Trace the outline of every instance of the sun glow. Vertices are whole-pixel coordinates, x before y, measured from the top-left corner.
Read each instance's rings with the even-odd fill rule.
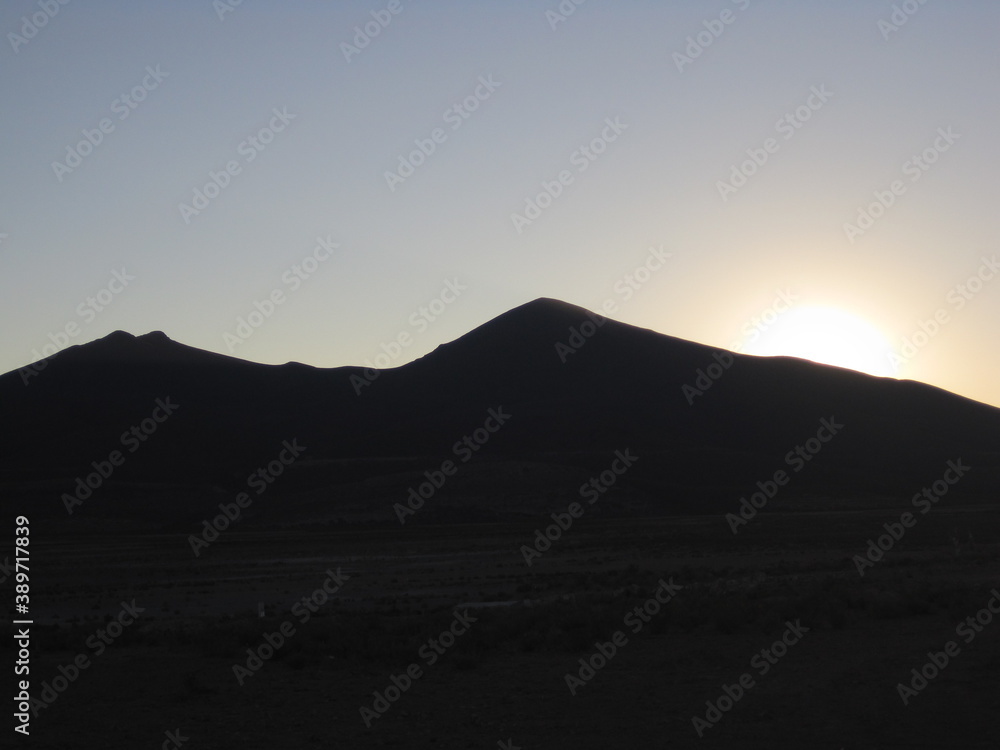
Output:
[[[804,307],[793,309],[781,314],[769,325],[764,321],[751,331],[741,350],[745,353],[766,356],[792,356],[881,376],[892,377],[895,373],[889,357],[893,347],[875,326],[853,315],[835,308]]]

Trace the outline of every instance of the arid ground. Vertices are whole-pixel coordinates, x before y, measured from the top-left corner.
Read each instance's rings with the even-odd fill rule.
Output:
[[[375,527],[345,526],[319,531],[225,532],[196,558],[185,535],[33,537],[33,640],[32,683],[35,698],[82,654],[87,664],[31,722],[31,748],[167,747],[214,748],[565,748],[656,747],[837,748],[996,747],[1000,664],[1000,621],[955,628],[987,606],[1000,579],[1000,512],[988,508],[936,508],[861,577],[852,558],[899,516],[898,510],[759,515],[735,536],[722,516],[578,521],[528,567],[521,546],[533,544],[536,524]],[[952,640],[958,645],[945,666],[904,704],[898,688]],[[692,717],[712,718],[707,702],[726,709],[699,736]],[[675,588],[667,604],[648,605],[665,583]],[[142,613],[115,626],[124,602]],[[790,626],[803,633],[774,648]]]

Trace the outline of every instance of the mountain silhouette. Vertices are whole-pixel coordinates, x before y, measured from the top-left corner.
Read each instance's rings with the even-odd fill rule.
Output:
[[[950,459],[973,467],[954,491],[969,501],[986,501],[1000,481],[1000,410],[924,384],[881,378],[788,357],[763,358],[736,354],[607,319],[577,306],[544,298],[514,308],[407,365],[383,370],[258,364],[185,346],[157,331],[137,337],[119,330],[91,343],[70,347],[31,368],[0,375],[0,486],[18,503],[30,502],[40,515],[66,514],[60,496],[117,448],[125,460],[79,510],[79,517],[116,519],[134,517],[156,525],[189,522],[245,487],[248,473],[274,459],[285,440],[296,440],[307,449],[269,493],[269,520],[289,522],[343,518],[396,521],[388,509],[445,460],[456,460],[455,443],[483,426],[492,408],[511,415],[421,513],[421,521],[492,519],[511,514],[559,510],[578,495],[579,484],[608,466],[616,450],[629,450],[640,458],[602,502],[603,512],[665,514],[726,511],[781,469],[792,475],[787,454],[815,437],[825,422],[843,425],[794,475],[774,506],[808,509],[904,504],[925,485],[939,479]],[[144,421],[155,429],[129,451],[121,436]],[[150,416],[163,401],[177,406],[161,424]]]

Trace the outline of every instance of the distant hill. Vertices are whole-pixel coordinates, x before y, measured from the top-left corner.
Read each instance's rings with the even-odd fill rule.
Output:
[[[92,343],[66,348],[32,370],[0,375],[0,480],[4,509],[29,507],[40,516],[68,519],[61,496],[119,449],[124,459],[69,519],[78,523],[131,520],[162,528],[190,524],[246,488],[249,473],[277,458],[284,441],[296,440],[306,449],[246,513],[247,523],[397,521],[391,507],[449,458],[459,468],[412,521],[493,520],[557,511],[579,496],[579,485],[610,466],[616,450],[629,449],[638,459],[594,508],[604,515],[725,512],[781,469],[791,478],[768,506],[806,509],[907,504],[911,495],[942,476],[950,459],[973,467],[953,491],[964,502],[990,502],[1000,486],[1000,410],[915,382],[886,379],[791,358],[742,356],[613,321],[560,301],[541,298],[509,311],[402,367],[380,371],[354,367],[322,369],[301,364],[261,365],[184,346],[157,332],[136,337],[120,330]],[[454,444],[483,426],[492,408],[510,416],[495,433],[479,431],[486,441],[456,453]],[[843,426],[825,443],[816,439],[825,419]],[[157,400],[177,406],[160,424]],[[785,457],[813,438],[804,458]]]

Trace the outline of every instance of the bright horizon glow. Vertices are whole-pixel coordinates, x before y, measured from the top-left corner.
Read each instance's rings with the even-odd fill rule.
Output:
[[[895,377],[895,372],[888,357],[893,347],[877,327],[858,317],[840,309],[824,307],[800,307],[790,311],[761,333],[758,338],[743,347],[743,353],[762,356],[791,356],[854,370],[881,377]]]

